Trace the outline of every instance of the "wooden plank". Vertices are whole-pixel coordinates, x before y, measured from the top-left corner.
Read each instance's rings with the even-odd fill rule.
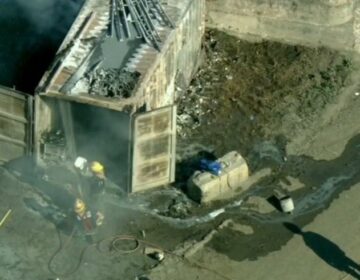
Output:
[[[28,149],[29,123],[28,121],[32,116],[28,106],[32,104],[32,97],[29,95],[6,87],[0,86],[0,159],[2,163],[25,155]]]
[[[10,114],[6,112],[4,112],[0,110],[0,117],[7,119],[12,120],[17,122],[26,124],[27,123],[27,119],[24,117],[19,116],[12,114]]]
[[[64,68],[63,67],[56,77],[54,77],[54,79],[52,83],[51,82],[50,87],[55,86],[57,86],[61,88],[64,84],[73,74],[73,73],[68,71]]]
[[[176,127],[176,118],[172,115],[176,113],[176,106],[169,106],[160,109],[136,116],[134,123],[133,157],[131,191],[134,192],[141,191],[170,183],[174,180],[175,147]]]
[[[26,99],[27,95],[26,93],[21,92],[14,89],[3,86],[0,85],[0,95],[5,95],[13,97],[17,99],[24,100]]]
[[[98,96],[92,96],[87,93],[81,94],[83,95],[72,96],[57,92],[53,91],[50,91],[45,93],[39,94],[42,96],[53,97],[64,100],[76,102],[84,104],[95,105],[95,106],[109,109],[117,111],[124,111],[124,107],[133,109],[136,104],[140,100],[135,97],[131,97],[124,99],[110,98]]]
[[[144,184],[141,188],[146,189],[146,184],[147,184],[160,181],[160,182],[164,182],[166,183],[168,181],[169,161],[167,157],[154,161],[148,162],[142,165],[138,166],[139,171],[138,172],[137,182],[139,185]]]
[[[6,112],[10,114],[15,114],[16,116],[23,117],[25,113],[25,100],[19,99],[13,96],[0,93],[0,109],[2,112]]]
[[[0,140],[0,152],[1,158],[0,156],[1,161],[6,162],[16,158],[22,157],[25,153],[27,148],[19,146],[15,144],[11,143],[4,142]]]
[[[25,128],[26,138],[27,147],[26,152],[29,155],[33,153],[34,149],[34,127],[35,129],[34,122],[34,97],[30,96],[29,96],[27,100],[26,109],[26,113],[27,123]]]
[[[6,118],[0,115],[0,135],[1,135],[14,139],[21,140],[25,140],[26,130],[26,124],[16,121]]]
[[[18,146],[25,147],[27,146],[25,142],[23,141],[22,141],[8,137],[4,135],[0,134],[0,142],[5,142],[13,144]],[[3,150],[3,148],[0,149]]]

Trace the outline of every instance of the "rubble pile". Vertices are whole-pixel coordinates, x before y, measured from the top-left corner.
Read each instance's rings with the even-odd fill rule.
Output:
[[[186,94],[179,98],[181,100],[186,98],[188,102],[190,99],[193,103],[193,106],[185,106],[185,102],[180,101],[178,109],[177,122],[177,131],[178,135],[182,137],[186,137],[189,133],[189,131],[196,129],[200,124],[200,118],[204,113],[203,109],[201,105],[203,101],[202,97],[198,97],[203,95],[203,91],[200,85],[197,89],[190,85],[190,87]]]
[[[204,48],[207,56],[206,62],[198,72],[192,81],[186,92],[182,92],[181,88],[177,88],[177,95],[179,98],[177,124],[178,135],[182,138],[190,136],[192,131],[199,127],[203,123],[211,123],[211,120],[206,118],[207,115],[214,113],[219,104],[218,97],[208,94],[217,88],[221,88],[223,80],[232,80],[233,78],[230,67],[222,66],[230,63],[228,54],[214,47],[217,45],[217,40],[212,32],[207,32],[204,43]],[[221,95],[221,90],[216,93]]]
[[[99,69],[92,72],[88,75],[89,85],[89,93],[95,95],[99,95],[107,97],[111,97],[126,98],[130,97],[137,83],[141,73],[135,72],[131,72],[125,69]]]
[[[51,131],[43,134],[42,137],[42,141],[45,143],[49,143],[60,146],[65,146],[66,142],[65,143],[65,138],[64,133],[60,130],[54,130],[56,131]]]
[[[241,151],[246,158],[254,143],[272,139],[278,135],[294,136],[299,130],[311,125],[318,114],[326,105],[334,101],[340,91],[347,83],[349,74],[352,70],[352,60],[346,55],[330,49],[288,45],[275,42],[264,41],[255,43],[243,41],[219,31],[211,30],[205,33],[204,48],[206,55],[206,61],[195,77],[187,91],[178,90],[178,132],[179,138],[187,143],[195,142],[213,149],[217,155],[224,154],[230,149]]]
[[[179,99],[178,107],[177,128],[178,135],[183,138],[185,138],[191,134],[191,132],[200,126],[204,115],[208,114],[212,111],[211,106],[212,104],[214,109],[218,103],[215,98],[211,98],[207,93],[214,85],[220,81],[215,70],[212,66],[215,62],[221,59],[219,54],[213,54],[217,56],[217,60],[209,60],[197,74],[184,94],[179,87],[177,88]]]
[[[187,217],[191,214],[191,210],[193,206],[190,202],[191,201],[183,199],[180,197],[173,199],[168,209],[169,210],[164,213],[161,213],[165,216],[167,216],[175,218],[181,218],[183,219]]]

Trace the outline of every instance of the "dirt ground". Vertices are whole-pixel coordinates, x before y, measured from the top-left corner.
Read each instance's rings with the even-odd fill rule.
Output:
[[[124,197],[110,193],[102,196],[96,205],[105,213],[105,222],[93,238],[100,242],[89,246],[81,234],[71,235],[74,222],[70,213],[74,199],[70,186],[74,184],[71,174],[65,169],[59,173],[34,168],[31,159],[22,159],[1,169],[0,214],[11,208],[15,211],[1,228],[0,267],[4,280],[31,279],[56,279],[53,269],[58,273],[71,272],[59,279],[132,279],[143,274],[154,275],[150,279],[240,279],[226,276],[227,271],[214,271],[202,261],[202,256],[211,250],[213,258],[221,262],[228,260],[236,262],[255,261],[283,247],[293,235],[280,224],[290,219],[301,225],[307,224],[327,209],[339,194],[359,182],[360,146],[360,97],[356,93],[360,88],[356,78],[359,73],[359,62],[349,55],[322,48],[314,49],[271,42],[253,43],[244,42],[220,32],[210,31],[206,34],[204,63],[188,90],[179,93],[178,109],[178,159],[176,183],[172,186],[146,193]],[[258,178],[246,193],[238,195],[231,200],[215,202],[209,205],[199,205],[187,198],[183,191],[186,180],[198,166],[200,157],[218,157],[231,150],[238,150],[247,159],[253,177]],[[113,251],[107,240],[117,234],[130,236],[143,241],[136,252],[129,254]],[[297,208],[291,216],[281,213],[273,199],[274,188],[292,194]],[[144,255],[141,250],[150,244],[155,244],[166,251],[165,261],[161,263]],[[119,245],[132,249],[135,241],[125,241]],[[60,245],[59,234],[63,244],[57,255],[52,260]],[[218,209],[224,210],[220,215],[214,214]],[[44,171],[49,178],[44,179]],[[178,266],[184,269],[178,272]]]
[[[346,173],[349,165],[360,160],[356,152],[360,139],[358,121],[351,111],[358,110],[352,102],[357,99],[359,64],[357,60],[349,54],[344,54],[324,48],[314,48],[286,45],[280,43],[264,41],[259,43],[251,43],[239,40],[222,32],[212,30],[207,32],[204,46],[206,61],[189,88],[180,98],[179,105],[178,176],[179,186],[199,165],[199,158],[204,157],[216,158],[231,150],[237,150],[245,157],[253,173],[266,168],[271,168],[272,173],[254,184],[250,193],[257,198],[247,202],[258,210],[268,202],[272,203],[274,189],[279,189],[291,195],[304,205],[312,199],[312,203],[297,212],[300,224],[305,224],[312,220],[316,214],[328,206],[333,197],[358,181],[360,176],[352,176],[337,187],[334,183],[328,190],[321,190],[320,186],[335,174]],[[254,217],[235,217],[235,223],[244,224],[251,224],[257,234],[244,237],[241,233],[234,234],[233,230],[225,230],[209,243],[214,249],[238,261],[248,258],[256,258],[282,246],[290,236],[284,228],[274,227],[273,222],[282,220],[275,214],[262,213],[261,224],[254,222]],[[342,111],[350,113],[345,126],[338,117]],[[333,150],[333,146],[342,141],[345,148],[339,151]],[[314,140],[323,131],[327,131],[326,139]],[[273,242],[268,242],[269,234],[274,237]],[[317,148],[309,151],[315,144]],[[324,127],[331,125],[328,131]]]
[[[239,150],[248,160],[254,170],[259,169],[259,164],[254,157],[254,153],[261,153],[263,142],[267,141],[271,144],[278,145],[283,153],[286,143],[314,123],[327,104],[334,103],[342,88],[351,83],[349,76],[354,67],[352,60],[349,55],[343,55],[338,52],[323,48],[312,49],[307,47],[286,45],[280,43],[265,41],[258,43],[252,43],[239,40],[225,33],[210,30],[206,35],[204,67],[200,70],[187,91],[180,95],[180,100],[178,105],[180,145],[197,142],[202,144],[214,152],[215,156],[220,156],[232,149]]]

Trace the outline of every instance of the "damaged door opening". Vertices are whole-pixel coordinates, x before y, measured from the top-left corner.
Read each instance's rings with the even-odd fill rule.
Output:
[[[37,125],[37,138],[39,142],[38,147],[38,158],[42,163],[51,161],[60,162],[65,160],[70,163],[78,156],[84,157],[89,161],[98,161],[104,164],[106,168],[107,177],[118,185],[125,191],[129,192],[130,154],[130,142],[131,137],[130,124],[131,120],[130,116],[126,113],[74,102],[70,102],[54,98],[41,97],[37,105],[38,110]],[[49,120],[46,122],[39,120]]]
[[[33,138],[33,108],[34,104],[32,96],[6,87],[0,86],[0,164],[4,163],[22,156],[32,154]]]
[[[39,162],[47,164],[52,162],[63,163],[72,163],[75,158],[79,156],[83,157],[90,161],[100,161],[105,167],[107,177],[128,193],[141,191],[173,182],[175,177],[176,106],[170,106],[144,113],[132,115],[128,113],[81,103],[67,101],[52,97],[38,96],[36,104],[36,129],[37,157]]]

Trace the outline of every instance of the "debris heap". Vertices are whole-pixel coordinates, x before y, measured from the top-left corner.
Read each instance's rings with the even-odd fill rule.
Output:
[[[178,111],[178,137],[188,143],[196,142],[204,146],[213,148],[215,154],[224,154],[230,149],[241,151],[245,158],[256,142],[272,139],[278,135],[285,135],[289,139],[302,129],[311,126],[318,115],[328,104],[334,102],[344,86],[348,83],[352,69],[352,60],[350,56],[330,49],[288,45],[275,42],[264,41],[255,43],[247,42],[215,30],[210,30],[205,34],[204,46],[206,61],[192,82],[188,90],[178,93],[179,98]]]
[[[95,71],[90,73],[88,78],[89,80],[89,93],[93,95],[99,95],[107,97],[112,97],[127,98],[131,96],[131,94],[135,87],[140,76],[140,73],[136,72],[131,72],[124,69],[99,69]]]

